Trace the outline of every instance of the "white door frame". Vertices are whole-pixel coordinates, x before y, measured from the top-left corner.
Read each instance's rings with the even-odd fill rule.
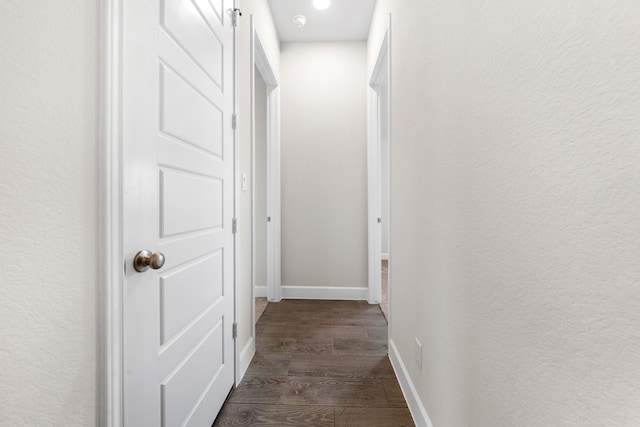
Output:
[[[114,427],[123,425],[123,335],[122,331],[123,319],[122,313],[123,261],[121,163],[122,142],[121,138],[122,84],[121,66],[122,60],[122,0],[101,0],[101,36],[100,139],[100,254],[99,259],[101,283],[100,289],[99,390],[99,425]]]
[[[233,217],[236,222],[236,228],[240,209],[240,194],[241,184],[238,175],[240,158],[239,156],[238,131],[236,122],[233,133],[234,142],[233,191],[234,200],[233,202],[234,210]],[[238,26],[233,26],[233,77],[234,81],[233,94],[233,116],[237,121],[238,103],[239,96],[238,91],[239,72],[237,47],[238,45]],[[233,283],[234,325],[236,329],[240,311],[237,280],[239,276],[238,255],[238,234],[234,231],[234,246],[233,251],[234,263]],[[244,374],[244,370],[242,370],[242,353],[238,343],[237,334],[234,334],[233,347],[234,345],[234,387],[238,386]],[[233,5],[234,9],[240,9],[240,0],[234,0]]]
[[[386,85],[388,89],[387,132],[388,148],[391,144],[391,19],[389,15],[385,36],[378,51],[378,55],[369,81],[368,92],[368,142],[367,146],[368,160],[368,276],[369,293],[368,298],[369,303],[376,304],[381,302],[381,275],[382,245],[381,238],[382,228],[378,219],[382,217],[382,190],[380,161],[381,133],[380,98],[378,88],[382,85]],[[391,238],[389,238],[389,256],[391,259]],[[389,282],[390,284],[391,261],[389,259]],[[391,228],[389,223],[388,234],[391,235]],[[390,165],[390,148],[388,157]],[[389,206],[389,222],[391,215]],[[389,181],[390,185],[390,173],[388,173]]]
[[[124,275],[123,228],[122,205],[123,196],[122,179],[122,109],[123,95],[122,91],[123,31],[123,0],[100,0],[100,61],[100,156],[99,160],[100,174],[100,238],[98,264],[100,269],[99,336],[99,377],[98,424],[107,427],[123,427],[124,406],[123,367],[123,315],[122,306]],[[237,300],[237,290],[234,273],[234,307]],[[234,51],[237,47],[234,28]],[[237,322],[237,312],[234,312],[234,322]],[[236,174],[237,165],[234,165],[234,178]],[[234,218],[238,209],[234,208]],[[236,140],[234,133],[234,147]]]
[[[255,339],[255,289],[256,285],[255,270],[256,249],[255,238],[256,211],[255,206],[255,146],[256,142],[255,121],[255,73],[256,67],[267,86],[267,209],[268,215],[271,219],[267,226],[267,283],[266,296],[270,302],[278,302],[282,299],[281,288],[281,248],[280,243],[281,217],[280,194],[280,162],[279,113],[280,91],[279,84],[255,26],[253,16],[251,16],[251,148],[251,160],[252,182],[251,194],[252,220],[252,310],[253,327],[252,334]]]

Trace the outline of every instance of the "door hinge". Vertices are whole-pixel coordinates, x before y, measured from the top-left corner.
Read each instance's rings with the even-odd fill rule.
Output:
[[[237,113],[233,113],[232,116],[232,128],[233,130],[237,130]]]
[[[271,222],[271,218],[269,215],[267,218],[267,222]]]
[[[238,332],[238,327],[237,322],[234,322],[232,328],[232,338],[235,339],[237,338]]]
[[[237,234],[237,228],[238,230],[237,222],[237,218],[233,218],[232,221],[232,232],[233,234]]]
[[[377,218],[377,222],[380,223],[382,222],[382,218]]]
[[[242,13],[240,9],[238,8],[234,8],[232,11],[232,23],[233,27],[238,27],[239,21],[239,19],[242,15]]]

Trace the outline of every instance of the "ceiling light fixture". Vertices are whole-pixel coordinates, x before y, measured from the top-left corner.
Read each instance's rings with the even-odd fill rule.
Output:
[[[292,22],[295,28],[303,28],[306,23],[306,17],[302,15],[296,15],[292,18]]]
[[[327,9],[330,5],[331,0],[313,0],[313,4],[315,8],[319,10],[323,10]]]

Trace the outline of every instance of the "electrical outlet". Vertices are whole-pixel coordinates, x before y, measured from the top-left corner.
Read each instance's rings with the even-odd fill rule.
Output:
[[[415,340],[414,344],[414,349],[415,359],[417,364],[420,369],[422,368],[422,345],[418,339],[417,340],[417,337],[413,339]]]

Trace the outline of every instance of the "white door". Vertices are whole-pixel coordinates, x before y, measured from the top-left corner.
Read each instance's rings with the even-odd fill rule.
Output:
[[[180,426],[211,426],[234,382],[233,321],[234,240],[232,232],[234,155],[232,121],[233,99],[233,30],[229,12],[233,8],[231,0],[128,0],[123,2],[123,106],[122,124],[123,250],[126,258],[123,303],[124,424],[131,427]],[[166,261],[160,269],[136,272],[131,262],[137,252],[144,249],[164,254]]]

